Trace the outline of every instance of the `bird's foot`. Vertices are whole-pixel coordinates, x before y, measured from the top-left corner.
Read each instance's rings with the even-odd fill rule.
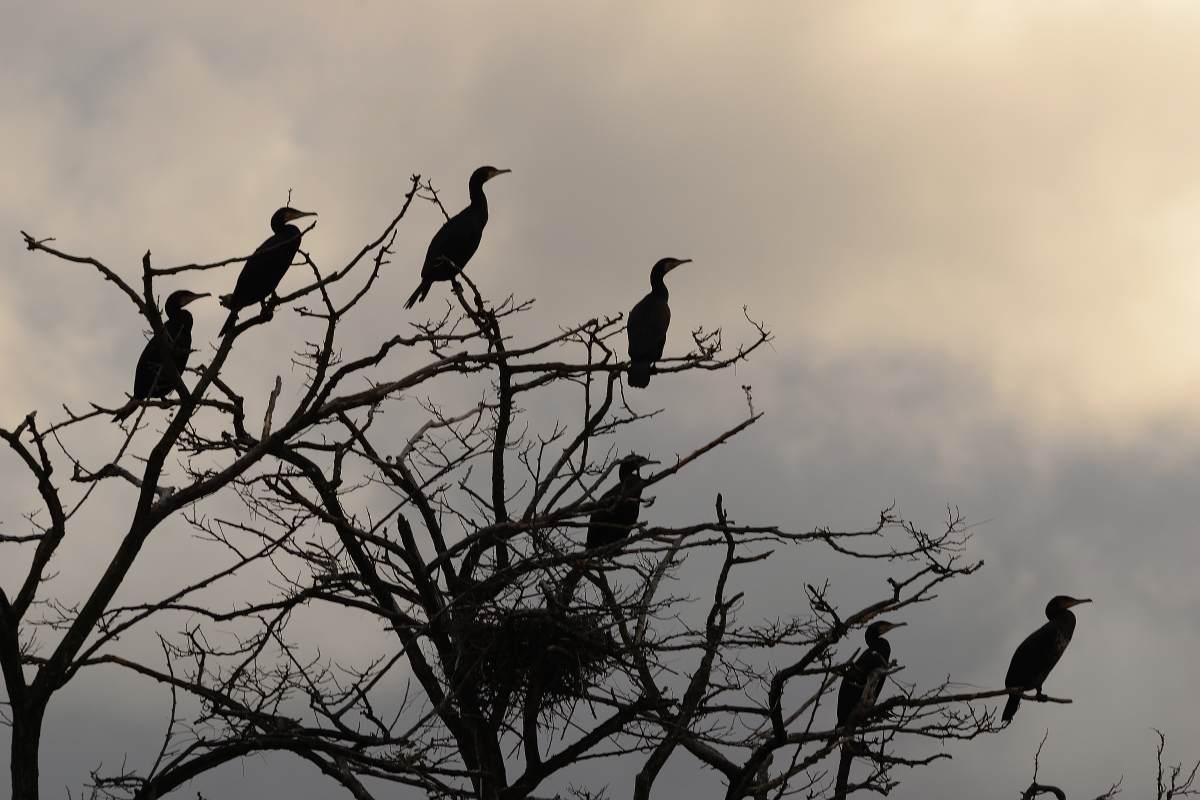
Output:
[[[1039,690],[1036,690],[1034,699],[1038,702],[1048,702],[1049,697]]]

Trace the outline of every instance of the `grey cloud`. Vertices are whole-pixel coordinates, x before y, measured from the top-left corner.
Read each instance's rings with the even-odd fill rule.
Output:
[[[912,618],[894,644],[908,680],[1000,684],[1011,648],[1039,622],[1045,600],[1061,591],[1095,596],[1052,683],[1074,706],[1026,708],[1010,731],[954,750],[954,762],[908,776],[895,797],[1008,797],[1027,782],[1040,733],[1052,731],[1044,762],[1070,794],[1097,794],[1122,773],[1132,793],[1149,785],[1155,725],[1184,760],[1200,737],[1189,691],[1198,642],[1194,585],[1197,447],[1196,194],[1194,38],[1200,23],[1192,9],[859,3],[684,4],[345,4],[156,6],[111,2],[101,11],[45,6],[6,10],[0,30],[0,264],[0,413],[6,426],[32,409],[120,401],[144,338],[131,306],[94,275],[25,253],[16,231],[55,236],[65,250],[93,254],[134,277],[145,249],[162,265],[248,254],[287,193],[322,215],[306,245],[323,266],[343,259],[394,215],[413,171],[432,177],[450,208],[466,203],[465,176],[483,162],[515,170],[489,186],[494,218],[471,272],[490,295],[537,296],[537,311],[514,326],[520,333],[627,308],[645,291],[649,266],[667,254],[696,260],[670,277],[676,318],[668,348],[684,348],[689,327],[721,324],[737,340],[743,303],[778,332],[775,348],[735,375],[659,381],[636,402],[668,409],[663,421],[638,433],[657,456],[686,450],[746,411],[740,385],[750,382],[767,417],[677,485],[663,486],[653,512],[668,521],[707,515],[718,490],[739,517],[797,527],[866,525],[888,503],[933,528],[949,502],[980,523],[972,551],[988,567]],[[46,774],[78,785],[86,769],[118,757],[98,731],[152,748],[158,720],[97,706],[84,694],[54,711]],[[392,332],[439,214],[414,205],[369,315],[346,338],[351,351]],[[311,328],[284,313],[240,346],[229,377],[265,396],[276,373],[296,392],[288,358]],[[295,797],[320,787],[287,761],[272,758],[207,778],[203,790],[228,798],[260,796],[263,785],[286,778]],[[828,575],[845,603],[880,589],[881,575],[843,571],[832,558],[797,566],[813,580]],[[745,610],[786,611],[792,565],[780,565]],[[25,482],[0,481],[6,531],[30,505]],[[703,796],[710,776],[680,762],[677,796]],[[222,316],[216,304],[196,305],[199,343],[211,341]],[[106,541],[102,534],[62,570],[83,577]],[[233,270],[201,279],[193,289],[222,292]],[[169,564],[176,552],[165,542],[151,565]],[[471,402],[468,387],[447,400]]]

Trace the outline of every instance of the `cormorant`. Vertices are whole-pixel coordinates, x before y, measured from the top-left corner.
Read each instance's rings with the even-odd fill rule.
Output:
[[[246,261],[240,274],[233,293],[221,297],[221,304],[230,309],[230,314],[218,335],[224,336],[231,331],[236,324],[238,313],[242,308],[265,301],[276,289],[290,267],[301,243],[302,232],[296,226],[287,224],[298,218],[315,215],[315,212],[302,212],[289,207],[282,207],[274,213],[270,223],[274,234],[260,245]]]
[[[865,636],[867,649],[849,669],[844,677],[839,691],[837,707],[837,727],[843,727],[850,715],[862,700],[865,686],[872,671],[890,664],[891,649],[888,641],[882,638],[882,634],[907,624],[878,621],[868,626]],[[881,680],[875,687],[875,694],[868,699],[873,705],[883,685]]]
[[[174,369],[165,371],[158,337],[152,336],[142,352],[136,366],[133,397],[125,406],[113,414],[116,421],[124,420],[146,399],[168,396],[175,387],[174,375],[182,376],[191,353],[192,314],[182,308],[195,300],[210,295],[181,290],[171,294],[166,300],[164,330],[168,340],[167,346]]]
[[[641,506],[640,501],[644,483],[639,471],[642,466],[659,463],[632,453],[620,461],[618,482],[604,493],[597,503],[598,508],[589,519],[585,546],[588,551],[624,540],[638,522]],[[574,565],[564,580],[559,591],[558,602],[568,604],[575,588],[583,576],[583,568],[581,560]]]
[[[639,472],[642,466],[657,463],[639,455],[630,455],[621,460],[619,471],[619,482],[603,494],[598,503],[600,508],[591,515],[587,531],[586,545],[588,549],[606,546],[626,538],[638,520],[641,505],[640,500],[644,484]]]
[[[1071,640],[1076,623],[1076,617],[1068,608],[1079,604],[1091,602],[1091,599],[1076,599],[1066,596],[1056,596],[1046,606],[1045,613],[1049,621],[1029,636],[1019,645],[1012,658],[1005,680],[1005,688],[1035,689],[1038,700],[1044,698],[1042,686],[1049,673],[1057,663]],[[1006,722],[1012,719],[1020,704],[1020,695],[1010,695],[1001,719]]]
[[[664,282],[665,274],[682,264],[689,263],[691,259],[664,258],[656,263],[652,269],[650,279],[653,290],[634,306],[629,315],[627,328],[630,365],[628,372],[628,382],[631,387],[643,388],[648,386],[653,363],[662,357],[671,316],[668,300],[669,294]]]
[[[445,281],[453,279],[466,265],[479,246],[484,228],[488,220],[488,205],[483,190],[483,184],[498,175],[512,171],[485,166],[475,170],[469,180],[470,204],[443,224],[431,241],[421,271],[421,283],[405,304],[406,309],[425,299],[434,281]]]

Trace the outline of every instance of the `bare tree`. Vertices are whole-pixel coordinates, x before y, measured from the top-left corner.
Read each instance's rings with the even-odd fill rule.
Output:
[[[1165,800],[1200,795],[1200,788],[1195,787],[1196,778],[1200,771],[1200,760],[1187,769],[1179,762],[1172,764],[1163,760],[1166,747],[1166,737],[1160,730],[1153,730],[1157,737],[1156,752],[1157,769],[1156,780],[1156,800]],[[1058,800],[1067,800],[1067,793],[1057,786],[1039,783],[1038,776],[1042,751],[1049,736],[1048,731],[1040,743],[1034,758],[1034,774],[1030,785],[1021,795],[1022,800],[1031,800],[1044,794],[1053,796]],[[1107,791],[1094,800],[1111,800],[1121,793],[1122,778],[1113,783]]]
[[[845,638],[877,617],[933,600],[937,586],[980,568],[964,556],[968,530],[955,510],[938,532],[926,533],[888,509],[868,530],[840,532],[735,522],[720,498],[683,528],[638,523],[622,541],[587,551],[581,534],[615,475],[618,433],[651,425],[658,412],[641,410],[623,392],[623,314],[588,320],[524,344],[503,333],[510,319],[531,309],[532,301],[487,301],[465,274],[451,284],[455,299],[437,319],[414,322],[368,351],[344,353],[342,340],[389,259],[397,230],[415,198],[437,200],[431,186],[415,175],[402,208],[380,235],[331,272],[299,253],[312,281],[288,295],[270,298],[175,382],[177,397],[148,400],[111,456],[77,455],[116,409],[96,406],[41,427],[34,413],[0,435],[27,470],[41,499],[27,535],[0,536],[7,560],[28,565],[19,587],[0,587],[0,660],[8,696],[13,797],[36,799],[42,720],[52,698],[85,669],[117,666],[169,691],[161,748],[115,773],[96,771],[94,797],[158,798],[212,768],[258,752],[293,752],[362,800],[382,781],[415,787],[432,798],[525,798],[567,768],[602,758],[636,759],[635,798],[649,798],[666,763],[678,753],[722,775],[728,798],[843,795],[894,787],[893,765],[924,765],[946,754],[897,755],[899,741],[970,739],[996,728],[995,711],[980,702],[1009,692],[954,693],[952,684],[906,684],[895,662],[871,677],[887,688],[834,730],[818,711],[848,667]],[[738,611],[767,560],[793,565],[809,547],[828,548],[844,559],[888,564],[891,576],[878,594],[849,610],[836,607],[825,583],[805,585],[793,615],[745,622]],[[221,374],[238,339],[288,306],[312,324],[313,338],[294,358],[305,379],[302,396],[290,405],[277,378],[261,424],[247,415],[248,393]],[[63,601],[48,564],[86,526],[97,489],[129,484],[137,491],[104,571],[77,603]],[[215,566],[162,595],[127,603],[128,577],[148,540],[170,519],[184,519],[212,552]],[[27,248],[95,270],[126,296],[158,336],[164,328],[156,303],[160,281],[245,261],[157,268],[145,254],[139,290],[95,258],[74,256],[26,233]],[[693,330],[688,353],[658,362],[658,373],[727,369],[770,341],[769,331],[747,315],[749,340],[727,352],[721,331]],[[692,464],[761,419],[745,386],[748,411],[645,478],[645,488],[682,478]],[[374,621],[356,653],[332,656],[316,621],[343,612]],[[574,419],[530,415],[522,404],[556,392],[575,403]],[[397,427],[388,418],[409,418],[418,403],[424,421]],[[158,641],[157,656],[126,643]],[[578,797],[602,796],[593,786],[574,790]]]

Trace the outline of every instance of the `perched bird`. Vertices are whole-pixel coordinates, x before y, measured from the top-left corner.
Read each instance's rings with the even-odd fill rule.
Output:
[[[653,363],[662,357],[671,316],[668,300],[669,294],[664,282],[665,275],[681,264],[689,263],[691,259],[664,258],[655,264],[650,275],[652,290],[634,306],[629,315],[627,329],[630,364],[627,381],[631,387],[643,388],[648,386]]]
[[[641,496],[644,484],[639,472],[642,466],[658,463],[639,455],[629,455],[620,462],[618,483],[603,494],[598,503],[600,508],[591,515],[587,531],[586,548],[591,549],[612,544],[627,537],[632,527],[637,524],[641,505]]]
[[[433,237],[428,248],[421,273],[421,283],[405,304],[406,309],[425,299],[435,281],[447,281],[453,279],[466,265],[479,247],[484,229],[488,221],[488,203],[483,191],[483,184],[500,174],[512,171],[485,166],[475,170],[469,180],[470,204],[444,224]]]
[[[198,294],[184,289],[170,294],[165,305],[166,319],[164,323],[164,332],[167,338],[167,348],[173,369],[165,369],[159,337],[153,335],[141,353],[136,367],[132,399],[113,415],[117,421],[125,420],[145,399],[167,397],[175,387],[175,375],[182,376],[191,353],[191,333],[193,325],[193,316],[183,307],[198,299],[209,296],[209,293]]]
[[[603,494],[597,503],[598,508],[590,517],[586,539],[586,550],[591,550],[607,546],[624,540],[638,521],[641,507],[641,497],[645,482],[638,472],[642,466],[659,463],[632,453],[621,460],[618,473],[619,481]],[[557,602],[564,604],[569,602],[577,585],[583,576],[583,560],[574,565],[561,584]]]
[[[1072,638],[1076,623],[1076,616],[1067,609],[1079,604],[1091,602],[1091,599],[1076,599],[1066,596],[1056,596],[1046,606],[1045,613],[1049,621],[1029,636],[1019,645],[1012,658],[1005,680],[1005,688],[1034,689],[1039,700],[1045,698],[1041,687],[1048,675],[1059,660]],[[1020,695],[1010,695],[1001,719],[1006,722],[1012,719],[1020,704]]]
[[[274,234],[260,245],[246,261],[240,274],[232,294],[221,297],[221,304],[230,309],[230,314],[218,335],[224,336],[231,331],[236,324],[238,313],[242,308],[265,301],[276,289],[290,267],[301,243],[302,232],[297,227],[288,223],[301,217],[314,216],[316,212],[302,212],[289,207],[282,207],[274,213],[270,223]]]
[[[844,677],[839,691],[837,707],[837,727],[843,727],[853,711],[860,703],[870,675],[875,669],[887,667],[890,663],[891,648],[889,642],[882,638],[882,634],[907,624],[878,621],[868,626],[865,636],[867,649],[849,669]],[[882,687],[882,680],[875,687],[873,695],[867,698],[871,705],[875,702]]]

